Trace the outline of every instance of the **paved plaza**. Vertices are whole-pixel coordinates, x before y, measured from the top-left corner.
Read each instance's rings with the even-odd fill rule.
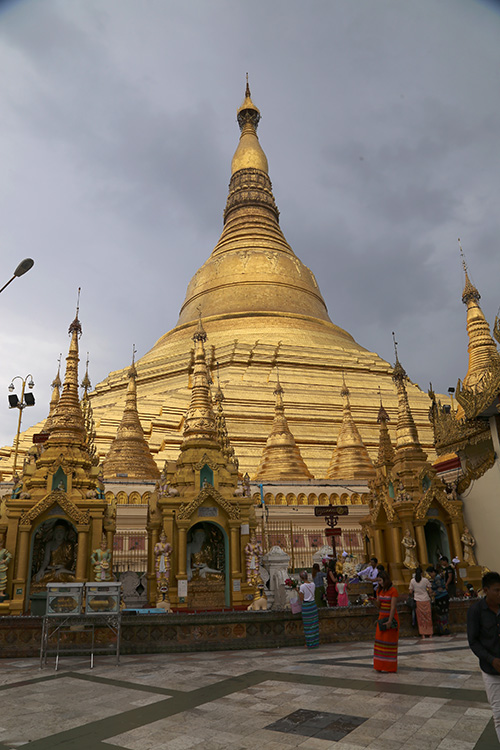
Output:
[[[112,657],[97,657],[95,669],[90,670],[87,658],[63,657],[58,672],[53,671],[53,660],[41,671],[37,659],[0,659],[0,750],[9,750],[29,744],[30,750],[178,750],[193,748],[205,750],[252,748],[263,750],[295,748],[315,750],[492,750],[499,748],[476,657],[469,651],[464,634],[428,640],[406,639],[400,642],[399,673],[392,675],[375,674],[372,667],[372,645],[366,642],[328,644],[310,653],[304,648],[125,656],[117,667]]]

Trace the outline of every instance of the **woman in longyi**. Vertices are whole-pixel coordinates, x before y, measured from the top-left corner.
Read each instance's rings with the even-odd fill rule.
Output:
[[[396,607],[398,593],[387,572],[381,571],[377,579],[378,585],[376,603],[379,609],[379,617],[377,623],[374,650],[374,670],[381,672],[397,672],[397,654],[399,634],[399,619]]]

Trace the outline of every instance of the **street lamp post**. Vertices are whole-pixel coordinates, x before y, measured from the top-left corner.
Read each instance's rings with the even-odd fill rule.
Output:
[[[9,404],[9,408],[17,408],[19,412],[18,424],[16,436],[15,447],[13,473],[13,477],[16,473],[17,462],[22,416],[22,412],[25,407],[30,406],[34,406],[35,402],[34,396],[31,392],[26,393],[26,384],[30,390],[34,388],[34,383],[32,375],[28,374],[24,379],[20,376],[15,376],[12,380],[8,390],[12,393],[8,396]],[[20,400],[13,392],[15,390],[14,381],[18,379],[21,380],[22,384]]]
[[[33,259],[27,258],[20,262],[15,270],[11,279],[5,284],[0,289],[0,294],[14,279],[23,275],[33,267],[34,263]]]

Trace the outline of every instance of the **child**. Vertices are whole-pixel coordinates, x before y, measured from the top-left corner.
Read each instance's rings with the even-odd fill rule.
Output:
[[[336,588],[338,596],[337,602],[337,606],[345,607],[349,605],[348,593],[348,584],[344,581],[345,577],[343,575],[339,575],[337,585],[336,583]]]

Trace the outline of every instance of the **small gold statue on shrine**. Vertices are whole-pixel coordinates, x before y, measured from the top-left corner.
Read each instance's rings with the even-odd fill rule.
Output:
[[[157,586],[156,597],[157,601],[155,606],[170,610],[170,605],[168,597],[169,574],[170,568],[170,557],[172,550],[172,546],[168,543],[166,534],[162,531],[159,542],[155,544],[154,549],[156,582]]]
[[[401,542],[404,548],[405,552],[405,556],[403,564],[406,568],[413,570],[418,567],[418,562],[416,554],[416,549],[417,545],[416,540],[412,537],[409,529],[406,529],[405,533]]]
[[[465,526],[464,531],[461,537],[461,542],[462,540],[464,551],[464,558],[463,560],[466,565],[473,566],[477,566],[477,562],[474,551],[474,547],[476,544],[475,538],[471,534],[467,526]]]
[[[91,561],[94,567],[94,578],[96,582],[112,581],[113,580],[111,566],[111,553],[107,546],[107,541],[105,535],[103,535],[100,548],[94,551],[91,556]]]
[[[263,553],[261,544],[257,540],[253,530],[251,537],[244,550],[246,563],[246,574],[248,583],[253,583],[259,574],[259,570]]]

